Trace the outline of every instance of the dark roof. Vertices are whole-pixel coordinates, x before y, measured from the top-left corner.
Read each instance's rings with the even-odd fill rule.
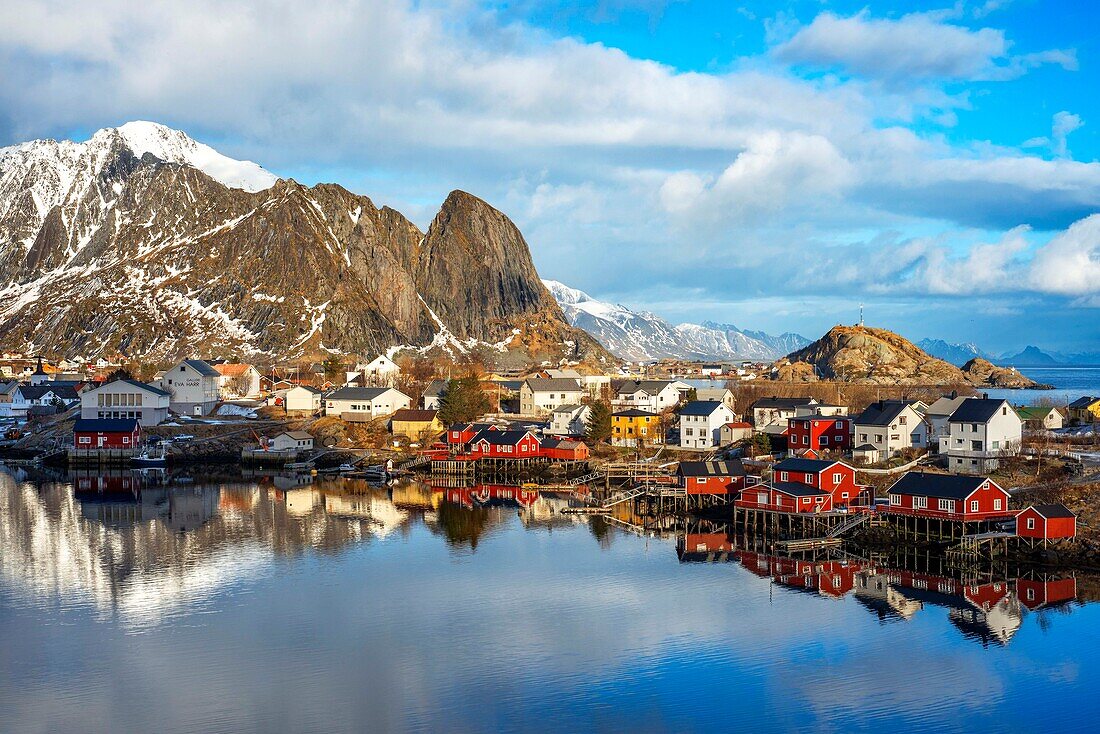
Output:
[[[407,421],[430,422],[437,416],[438,411],[434,410],[412,409],[399,409],[392,416],[392,421]]]
[[[326,396],[326,400],[365,400],[372,401],[387,391],[394,388],[384,387],[343,387],[334,391]]]
[[[678,472],[681,476],[694,477],[725,476],[742,476],[746,474],[740,458],[726,461],[692,461],[680,462]]]
[[[906,401],[894,400],[885,400],[870,404],[859,416],[852,419],[855,425],[865,425],[890,426],[894,421],[909,405]]]
[[[172,396],[169,392],[149,384],[132,379],[126,378],[108,382],[94,389],[99,389],[117,383],[122,383],[147,391],[156,395],[165,396]]]
[[[67,400],[74,401],[80,399],[73,386],[56,386],[49,383],[45,383],[40,385],[21,385],[18,390],[26,400],[37,400],[50,391],[57,397],[62,400]]]
[[[137,419],[77,419],[74,425],[74,432],[124,432],[131,433],[138,428],[138,423]]]
[[[422,394],[423,397],[439,397],[443,395],[447,387],[447,381],[437,379],[431,381],[425,389]]]
[[[522,430],[494,430],[486,429],[481,432],[472,439],[471,444],[484,440],[493,445],[515,445],[527,435],[530,431]]]
[[[715,401],[697,401],[688,402],[680,412],[680,415],[705,416],[712,415],[718,408],[725,407],[724,403]]]
[[[630,409],[621,411],[612,413],[612,417],[641,417],[645,416],[652,417],[657,416],[654,413],[638,409]]]
[[[525,382],[532,392],[568,391],[577,392],[581,391],[581,385],[576,379],[568,378],[541,378],[534,377],[525,379]]]
[[[221,373],[207,362],[199,359],[187,359],[182,363],[192,368],[201,375],[206,376],[220,377]]]
[[[818,473],[840,462],[834,461],[799,458],[790,458],[779,462],[773,466],[773,471],[782,471],[808,473]]]
[[[1100,397],[1088,396],[1084,396],[1067,405],[1070,408],[1086,408],[1099,400],[1100,400]]]
[[[861,452],[874,451],[879,451],[873,444],[867,443],[868,444],[863,444],[854,448],[853,451]]]
[[[314,394],[321,394],[322,390],[313,386],[309,385],[295,385],[292,389],[303,389],[308,391]]]
[[[794,496],[809,496],[828,495],[828,492],[820,488],[803,484],[792,482],[780,482],[778,483],[773,483],[769,486],[782,493]]]
[[[975,476],[936,474],[920,472],[908,472],[890,487],[888,493],[893,494],[923,496],[947,499],[964,500],[972,494],[984,483],[989,480],[985,477]]]
[[[1034,505],[1024,509],[1029,509],[1033,510],[1045,518],[1076,518],[1076,515],[1064,505],[1059,503],[1050,504]]]
[[[486,430],[499,430],[499,427],[494,424],[473,422],[474,423],[456,423],[451,425],[447,430],[452,431],[461,432],[469,430],[478,432]]]
[[[769,398],[761,398],[752,403],[751,409],[764,408],[785,408],[792,409],[799,406],[815,404],[817,400],[807,397],[793,397],[791,398],[774,396]]]
[[[949,417],[949,422],[973,422],[984,423],[993,418],[1002,406],[1007,406],[1004,400],[977,398],[968,398],[961,403]]]

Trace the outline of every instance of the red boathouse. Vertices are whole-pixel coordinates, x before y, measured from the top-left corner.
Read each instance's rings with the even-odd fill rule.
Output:
[[[856,482],[856,470],[844,462],[804,458],[780,460],[773,468],[773,479],[780,484],[790,482],[803,484],[825,490],[831,494],[833,507],[841,508],[853,505],[870,506],[870,495],[866,487]]]
[[[79,449],[127,449],[134,448],[140,445],[142,441],[142,435],[139,421],[132,419],[78,419],[74,426],[74,448]]]
[[[1016,517],[1016,532],[1019,537],[1042,541],[1070,539],[1075,538],[1077,530],[1077,518],[1075,514],[1062,504],[1043,504],[1030,506],[1019,512]]]
[[[934,519],[968,522],[1010,518],[1015,514],[1008,509],[1010,494],[991,480],[980,476],[949,475],[918,472],[908,472],[889,488],[889,505],[884,508],[886,513]]]

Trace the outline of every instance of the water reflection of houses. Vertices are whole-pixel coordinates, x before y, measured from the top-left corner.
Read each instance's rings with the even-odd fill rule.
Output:
[[[397,508],[392,500],[385,496],[371,495],[348,495],[326,494],[324,498],[325,513],[334,517],[363,521],[369,524],[371,532],[375,537],[384,538],[405,524],[410,519],[410,512]]]

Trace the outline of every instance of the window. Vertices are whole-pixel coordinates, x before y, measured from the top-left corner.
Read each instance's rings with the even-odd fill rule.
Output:
[[[907,416],[900,416],[899,419],[899,424],[902,425],[906,425],[907,423]]]
[[[865,443],[868,439],[868,434],[864,433],[860,433],[860,441]]]
[[[946,499],[939,499],[938,504],[938,510],[946,512],[954,512],[955,506],[954,500]]]
[[[807,473],[806,475],[805,473],[805,478],[806,484],[813,486],[814,482],[814,475],[809,473]]]
[[[843,474],[838,472],[833,474],[833,484],[840,484],[843,479]]]
[[[784,471],[780,473],[780,480],[784,482],[788,481],[788,472]]]
[[[994,500],[993,505],[995,511],[999,511],[1002,510],[1002,499],[998,498]]]
[[[1034,517],[1028,517],[1026,526],[1028,530],[1034,530],[1036,527],[1036,522]]]
[[[807,497],[803,498],[802,499],[802,503],[805,504],[810,504],[811,500],[811,498]]]
[[[890,505],[897,506],[901,504],[901,500],[900,495],[894,494],[890,494],[889,501],[890,499]]]
[[[836,428],[844,428],[845,426],[844,421],[837,420],[835,423]]]
[[[991,444],[991,449],[995,450],[999,449],[1000,445],[999,447],[1000,442],[998,441],[992,441]]]
[[[697,481],[699,482],[697,483],[703,484],[707,483],[707,477],[699,477]]]
[[[84,436],[83,436],[79,438],[79,443],[82,444],[90,444],[91,440],[90,437]]]
[[[972,500],[970,503],[970,512],[979,512],[979,502],[976,500]]]
[[[921,497],[913,497],[913,507],[916,509],[927,509],[927,497],[919,496]]]

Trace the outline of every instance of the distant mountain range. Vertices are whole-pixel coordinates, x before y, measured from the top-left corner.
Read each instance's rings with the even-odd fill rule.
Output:
[[[972,343],[951,343],[938,339],[923,339],[915,344],[931,356],[958,366],[963,365],[975,358],[984,359],[1001,366],[1024,367],[1044,367],[1100,364],[1100,353],[1080,353],[1068,354],[1056,352],[1047,352],[1031,344],[1019,352],[995,355],[981,349]]]
[[[624,359],[638,361],[665,358],[706,360],[738,360],[771,361],[810,343],[805,337],[790,332],[775,336],[759,331],[746,331],[729,324],[721,324],[708,321],[701,324],[684,323],[674,326],[657,315],[594,299],[586,293],[552,280],[543,280],[544,284],[557,301],[569,322],[593,336],[614,354]]]

